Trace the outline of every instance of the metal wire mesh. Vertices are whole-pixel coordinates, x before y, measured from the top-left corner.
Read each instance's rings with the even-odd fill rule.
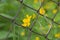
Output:
[[[12,25],[15,25],[15,24],[22,27],[22,28],[27,29],[29,30],[29,33],[27,38],[27,40],[32,40],[30,39],[32,33],[38,34],[37,35],[43,36],[46,40],[51,40],[48,38],[48,36],[53,26],[53,23],[57,24],[57,25],[60,25],[60,23],[54,21],[55,18],[58,13],[54,14],[53,18],[48,17],[39,13],[40,8],[41,8],[44,2],[43,3],[42,2],[40,8],[37,10],[29,6],[24,3],[23,3],[24,0],[18,0],[21,3],[20,7],[19,7],[17,12],[13,19],[10,20],[12,21]],[[37,14],[36,20],[33,21],[30,28],[26,28],[19,24],[15,20],[19,14],[20,8],[22,7],[23,4],[25,7],[30,8],[31,10],[35,11]],[[36,23],[38,17],[40,15],[40,16],[43,16],[43,18],[45,18],[46,21],[48,22],[48,20],[50,20],[51,22],[49,22],[51,25],[48,31],[46,34],[40,34],[40,33],[34,31],[34,30],[32,30],[35,23]],[[57,4],[57,6],[59,6],[57,7],[58,10],[59,11],[59,8],[58,7],[60,7],[60,1],[56,2],[52,0],[49,0]],[[11,32],[11,29],[10,28],[5,40],[7,40],[7,37],[8,37],[9,33]],[[47,19],[49,19],[47,20]],[[39,23],[39,22],[38,22]],[[15,31],[15,30],[14,30]]]

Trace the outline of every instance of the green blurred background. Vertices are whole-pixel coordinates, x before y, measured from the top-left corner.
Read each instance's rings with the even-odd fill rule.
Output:
[[[37,15],[37,13],[33,10],[21,4],[19,1],[16,0],[0,0],[0,40],[27,40],[28,39],[28,36],[30,31],[27,29],[21,27],[21,26],[18,26],[18,25],[14,24],[11,22],[11,19],[13,19],[13,18],[16,14],[20,6],[23,6],[20,9],[18,17],[16,18],[16,20],[15,20],[18,24],[22,24],[22,20],[24,19],[27,13],[28,15],[32,15],[34,14]],[[55,14],[53,13],[53,10],[55,10],[56,9],[57,10],[57,14],[56,17],[54,19],[55,22],[60,23],[60,11],[59,10],[60,10],[60,6],[58,6],[55,2],[57,2],[58,3],[58,1],[60,1],[60,0],[52,0],[55,1],[55,2],[52,2],[51,0],[44,0],[44,3],[42,7],[45,9],[46,13],[44,15],[47,15],[49,18],[53,18]],[[48,22],[51,22],[51,20],[47,19],[48,21],[47,23],[44,17],[40,15],[38,16],[38,19],[37,19],[38,21],[35,23],[33,28],[34,31],[41,34],[46,34],[50,27],[49,28],[50,24]],[[51,32],[49,33],[48,37],[50,40],[60,40],[60,25],[53,23],[53,26]],[[35,9],[38,10],[41,5],[41,0],[38,1],[37,3],[34,3],[34,1],[36,1],[36,0],[23,0],[23,3]],[[38,35],[32,32],[30,40],[36,40],[36,37],[37,37],[37,40],[39,39],[39,40],[46,40],[43,36]],[[59,34],[59,37],[55,37],[56,34]],[[11,32],[9,33],[9,30],[12,27],[12,29]],[[33,20],[31,20],[31,24]],[[8,33],[10,34],[8,35]],[[7,37],[7,35],[9,36]],[[33,19],[36,20],[36,19]],[[41,23],[39,24],[39,23]],[[58,10],[59,9],[59,10]]]

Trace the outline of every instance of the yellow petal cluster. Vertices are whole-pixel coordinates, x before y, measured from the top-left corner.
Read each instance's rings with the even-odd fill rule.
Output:
[[[56,34],[55,35],[56,38],[60,38],[60,33],[58,33]]]
[[[27,15],[25,16],[27,17],[22,20],[23,22],[22,26],[25,27],[29,27],[30,25],[31,17],[32,19],[36,18],[36,15],[34,14],[31,16]]]
[[[23,23],[22,26],[27,27],[28,26],[29,28],[30,24],[31,16],[27,15],[26,14],[26,18],[23,19]]]
[[[44,8],[40,8],[39,13],[43,15],[45,14],[45,12]]]
[[[38,37],[36,37],[35,40],[40,40],[40,38]]]

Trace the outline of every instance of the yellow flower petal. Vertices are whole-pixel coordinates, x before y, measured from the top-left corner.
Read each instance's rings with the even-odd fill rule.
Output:
[[[21,25],[25,27],[28,25],[25,23],[23,24]]]
[[[35,40],[40,40],[40,38],[38,37],[36,37]]]
[[[43,15],[45,14],[45,12],[44,8],[40,8],[39,13]]]
[[[29,28],[30,24],[30,23],[28,23],[27,25]]]
[[[25,18],[24,20],[23,18],[23,22],[26,23],[30,22],[30,19]]]
[[[26,15],[26,18],[31,19],[32,16]]]
[[[26,14],[26,18],[23,19],[23,23],[22,26],[26,27],[30,26],[30,24],[31,16],[27,15]]]
[[[56,38],[60,38],[60,33],[58,33],[56,34],[55,35]]]

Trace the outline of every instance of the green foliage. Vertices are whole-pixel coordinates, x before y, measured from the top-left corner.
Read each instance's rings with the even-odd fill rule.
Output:
[[[41,36],[37,34],[38,32],[39,34],[46,34],[48,32],[49,29],[48,24],[49,25],[49,21],[51,24],[52,20],[49,19],[48,18],[45,19],[45,17],[44,17],[47,14],[47,17],[49,17],[49,18],[53,18],[55,14],[52,13],[52,10],[57,9],[58,12],[57,13],[54,19],[54,22],[60,23],[60,11],[58,11],[58,9],[60,10],[59,8],[60,6],[58,7],[58,5],[55,3],[49,0],[47,0],[46,1],[44,0],[44,3],[42,6],[45,9],[46,13],[44,14],[44,16],[39,15],[38,13],[33,10],[25,6],[28,5],[29,7],[31,7],[37,10],[39,9],[39,7],[41,6],[41,2],[40,1],[38,3],[34,3],[34,0],[25,0],[22,2],[27,5],[24,5],[22,4],[18,1],[17,0],[0,0],[0,40],[7,39],[7,40],[27,40],[30,31],[28,28],[25,28],[20,26],[23,22],[22,21],[28,13],[28,15],[33,15],[33,14],[36,14],[36,17],[38,16],[37,20],[33,26],[32,30],[35,32],[37,32],[37,33],[34,33],[32,32],[32,34],[31,34],[31,39],[30,40],[35,40],[35,37],[37,37],[38,36],[40,38],[40,40],[46,40],[46,38],[44,37],[45,35],[44,36]],[[50,40],[60,40],[60,38],[57,38],[55,37],[55,34],[60,33],[60,24],[58,25],[59,24],[53,23],[53,27],[52,27],[52,30],[50,32],[48,36],[48,37]],[[15,17],[16,13],[18,13],[18,10],[21,5],[22,6],[19,11],[18,17],[15,20],[20,25],[13,24],[13,19],[14,19],[14,17]],[[24,36],[21,36],[21,32],[25,32],[25,35]],[[31,24],[33,23],[34,20],[36,20],[36,18],[35,19],[31,20]],[[59,0],[54,0],[55,2],[58,2]],[[9,33],[9,30],[11,30],[11,32]],[[8,37],[7,37],[7,34],[9,33]],[[46,19],[48,20],[48,22],[46,21]],[[29,28],[31,27],[31,25],[30,26]],[[38,15],[37,15],[38,14]],[[7,38],[6,37],[7,37]]]

